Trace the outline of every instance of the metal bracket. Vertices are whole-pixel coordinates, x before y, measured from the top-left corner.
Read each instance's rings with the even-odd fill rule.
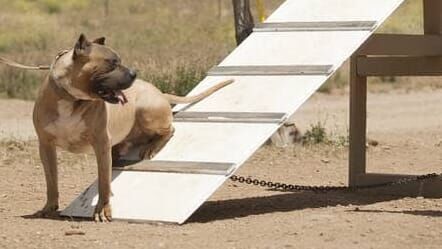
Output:
[[[261,65],[259,66],[220,66],[214,67],[206,74],[209,76],[233,76],[231,75],[240,76],[270,76],[299,75],[328,75],[332,73],[333,65],[289,65],[267,66]]]
[[[226,176],[231,174],[235,168],[235,164],[231,163],[203,162],[179,161],[160,161],[162,160],[154,161],[149,160],[135,161],[129,161],[121,160],[113,163],[113,171],[138,171],[157,172],[172,173],[195,174],[225,175]]]
[[[273,123],[278,124],[283,123],[286,119],[286,113],[257,112],[179,112],[174,115],[174,122],[200,122],[223,123]]]
[[[323,21],[319,22],[273,22],[263,23],[257,24],[253,31],[256,32],[292,32],[301,31],[372,31],[376,27],[377,23],[376,21]]]

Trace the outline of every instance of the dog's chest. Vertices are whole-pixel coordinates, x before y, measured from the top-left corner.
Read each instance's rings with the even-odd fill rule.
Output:
[[[57,103],[57,107],[58,117],[44,128],[46,131],[55,137],[55,141],[56,145],[62,148],[72,152],[81,152],[88,149],[84,138],[85,132],[87,128],[82,116],[82,112],[74,112],[74,103],[64,100],[59,100]]]

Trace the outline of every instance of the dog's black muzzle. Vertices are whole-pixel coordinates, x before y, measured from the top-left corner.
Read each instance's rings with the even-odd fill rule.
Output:
[[[114,104],[124,104],[128,102],[123,90],[127,89],[131,87],[137,76],[136,72],[127,68],[123,66],[118,66],[118,68],[110,72],[101,75],[94,78],[94,92],[101,98],[105,101]]]

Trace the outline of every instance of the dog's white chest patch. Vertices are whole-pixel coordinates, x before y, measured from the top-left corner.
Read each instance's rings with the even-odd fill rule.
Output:
[[[64,149],[75,152],[75,151],[82,150],[80,144],[83,142],[81,138],[83,134],[86,129],[86,125],[82,117],[82,113],[74,113],[74,108],[73,103],[65,100],[59,100],[57,103],[58,118],[51,123],[45,127],[45,130],[56,138],[56,144]]]

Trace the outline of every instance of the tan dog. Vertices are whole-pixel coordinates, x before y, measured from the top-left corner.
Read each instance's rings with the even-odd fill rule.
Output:
[[[95,152],[98,166],[99,200],[96,207],[94,217],[96,221],[111,221],[110,192],[112,159],[116,160],[127,151],[131,145],[144,146],[142,153],[143,158],[150,158],[162,148],[173,135],[171,103],[189,103],[198,101],[227,85],[233,82],[232,80],[222,82],[195,97],[180,97],[162,93],[151,84],[140,80],[135,80],[136,75],[133,71],[122,65],[119,56],[112,50],[104,45],[104,38],[97,39],[90,43],[82,34],[73,49],[58,56],[51,67],[50,72],[40,90],[35,104],[33,116],[34,125],[38,135],[41,160],[43,164],[47,186],[47,203],[38,215],[47,215],[54,212],[58,209],[58,190],[56,146],[74,153]]]

